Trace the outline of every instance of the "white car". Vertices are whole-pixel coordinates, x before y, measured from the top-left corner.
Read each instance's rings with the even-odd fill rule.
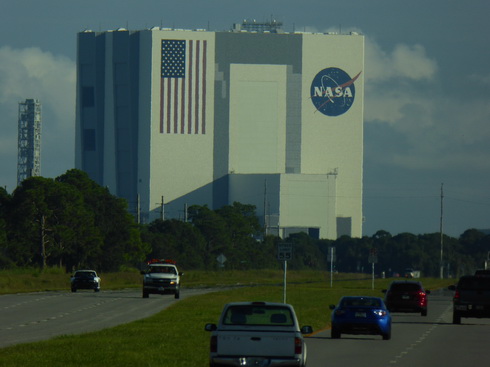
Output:
[[[94,270],[77,270],[72,276],[70,280],[71,282],[71,292],[75,292],[79,289],[92,289],[96,292],[100,292],[100,287],[101,279]]]
[[[206,324],[205,330],[211,332],[210,349],[210,367],[225,366],[289,366],[302,367],[306,366],[307,354],[307,348],[302,334],[309,334],[313,332],[311,326],[305,326],[300,329],[293,307],[288,304],[263,302],[238,302],[225,305],[218,324]]]

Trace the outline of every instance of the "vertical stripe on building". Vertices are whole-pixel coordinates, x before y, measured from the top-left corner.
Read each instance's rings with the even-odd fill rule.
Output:
[[[206,134],[206,122],[205,118],[206,110],[206,78],[207,54],[207,40],[161,40],[161,80],[160,113],[160,132],[167,134]]]

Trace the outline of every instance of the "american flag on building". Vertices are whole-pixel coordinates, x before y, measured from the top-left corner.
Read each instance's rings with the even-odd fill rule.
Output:
[[[207,40],[161,40],[161,82],[160,113],[160,132],[166,134],[206,134],[206,82]]]

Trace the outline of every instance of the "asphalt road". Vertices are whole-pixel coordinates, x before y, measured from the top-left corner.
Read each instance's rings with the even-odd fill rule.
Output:
[[[143,299],[140,290],[105,291],[95,292],[87,290],[80,290],[74,294],[68,291],[4,295],[0,296],[0,348],[15,344],[43,340],[62,335],[77,334],[94,331],[115,326],[150,316],[179,301],[175,299],[173,295],[152,295],[147,299]],[[209,289],[182,289],[180,295],[181,299],[212,291]]]
[[[432,293],[429,299],[429,312],[427,317],[423,317],[418,314],[393,313],[392,340],[385,341],[379,336],[342,335],[342,339],[330,339],[330,330],[326,330],[306,339],[308,347],[308,367],[341,367],[352,366],[375,367],[425,367],[442,366],[446,367],[477,366],[487,366],[490,359],[489,337],[490,333],[490,319],[462,319],[462,325],[452,325],[452,292],[441,292]],[[150,295],[150,299],[142,299],[140,290],[102,291],[97,293],[91,291],[67,292],[48,292],[8,295],[0,296],[0,348],[15,344],[48,339],[60,335],[76,334],[103,329],[147,317],[178,301],[171,295]],[[181,299],[211,291],[211,289],[186,289],[181,291]]]
[[[452,292],[438,291],[429,296],[429,311],[427,317],[423,317],[418,314],[393,313],[392,334],[392,339],[388,341],[382,340],[381,336],[370,336],[342,335],[341,339],[330,339],[330,330],[324,331],[306,339],[308,350],[308,367],[342,367],[351,366],[374,367],[427,367],[442,366],[446,367],[477,366],[488,366],[490,359],[489,337],[490,333],[490,319],[462,319],[462,325],[452,325],[452,307],[451,302]]]

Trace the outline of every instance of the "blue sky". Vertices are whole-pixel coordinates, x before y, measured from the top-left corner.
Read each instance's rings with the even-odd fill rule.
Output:
[[[41,99],[43,107],[42,150],[42,176],[55,177],[74,167],[75,82],[76,33],[88,29],[103,31],[123,27],[134,30],[158,26],[190,29],[203,28],[219,31],[227,30],[244,19],[268,20],[272,18],[283,22],[285,31],[342,32],[356,31],[365,35],[366,47],[365,82],[364,199],[364,235],[371,236],[378,230],[385,230],[394,235],[403,232],[418,234],[439,232],[442,201],[443,207],[443,229],[446,234],[457,237],[469,228],[490,229],[490,58],[489,23],[490,3],[486,0],[414,0],[409,2],[394,0],[345,0],[341,1],[309,0],[184,0],[180,1],[128,0],[1,0],[0,5],[0,142],[0,183],[11,193],[16,184],[17,160],[17,126],[18,102],[31,98]],[[444,184],[444,198],[441,202],[441,184]]]

